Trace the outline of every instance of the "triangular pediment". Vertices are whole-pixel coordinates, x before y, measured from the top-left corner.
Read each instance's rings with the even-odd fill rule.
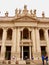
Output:
[[[15,19],[14,21],[20,21],[18,22],[23,21],[27,22],[28,20],[28,22],[33,21],[37,21],[34,17],[28,16],[22,16],[20,17]]]

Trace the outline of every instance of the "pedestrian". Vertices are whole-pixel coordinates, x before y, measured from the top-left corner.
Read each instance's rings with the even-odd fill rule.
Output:
[[[32,55],[32,61],[34,59]]]
[[[44,65],[44,55],[42,55],[42,61],[43,65]]]
[[[26,55],[25,58],[26,61],[28,59]]]
[[[48,57],[47,52],[45,56],[46,64],[47,65],[48,65]]]

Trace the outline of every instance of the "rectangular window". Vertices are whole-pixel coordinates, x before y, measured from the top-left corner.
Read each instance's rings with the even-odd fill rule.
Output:
[[[0,56],[1,54],[1,45],[0,47]]]
[[[10,60],[11,58],[11,46],[6,46],[5,58],[6,60]]]

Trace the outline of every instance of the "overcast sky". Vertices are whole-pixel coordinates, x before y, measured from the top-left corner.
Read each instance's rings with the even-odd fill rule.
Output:
[[[18,8],[23,9],[24,5],[27,5],[28,10],[32,9],[32,10],[36,9],[37,11],[37,16],[40,16],[40,18],[43,10],[45,12],[45,16],[48,17],[49,17],[49,0],[0,0],[0,11],[1,11],[0,15],[4,15],[5,12],[8,11],[10,16],[12,15],[13,16],[15,12],[16,7],[17,8],[20,9]]]

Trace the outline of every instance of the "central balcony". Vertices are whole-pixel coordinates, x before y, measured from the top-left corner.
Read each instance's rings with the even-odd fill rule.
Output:
[[[40,43],[41,46],[46,46],[46,44],[47,44],[45,40],[41,40]]]
[[[12,40],[6,40],[5,44],[6,42],[6,45],[10,45],[8,46],[12,45]]]
[[[19,42],[31,42],[31,40],[29,39],[23,39]]]

